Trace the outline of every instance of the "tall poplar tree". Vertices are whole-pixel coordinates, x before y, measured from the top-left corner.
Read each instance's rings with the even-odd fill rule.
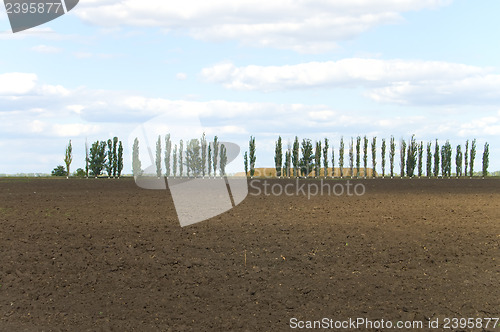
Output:
[[[363,141],[363,158],[364,174],[364,178],[367,178],[367,174],[368,158],[368,140],[367,136],[364,136]]]
[[[463,154],[461,149],[461,145],[457,145],[456,152],[455,162],[456,164],[456,175],[457,177],[461,177],[462,175],[462,170]]]
[[[281,177],[282,169],[283,165],[283,161],[282,144],[282,140],[280,135],[277,142],[276,141],[275,152],[275,158],[274,156],[275,163],[276,175],[278,178]]]
[[[171,153],[172,145],[170,133],[165,136],[165,161],[166,175],[168,178],[171,174]]]
[[[245,176],[248,177],[248,154],[245,150],[244,158],[244,162]]]
[[[161,137],[159,134],[156,144],[156,154],[155,158],[156,174],[159,179],[162,175],[162,142]]]
[[[482,165],[483,165],[482,169],[482,173],[483,177],[484,177],[488,176],[489,158],[489,143],[485,143],[483,154]]]
[[[317,141],[316,143],[315,154],[315,158],[314,169],[315,177],[319,177],[320,176],[321,162],[322,149],[321,146],[321,141]]]
[[[374,178],[376,174],[376,164],[377,166],[376,158],[376,154],[377,150],[376,149],[377,141],[377,137],[373,137],[372,140],[371,146],[372,164],[372,177]]]
[[[135,138],[133,146],[132,157],[132,166],[133,176],[136,177],[142,175],[142,169],[141,162],[139,158],[139,142],[138,138]]]
[[[293,145],[292,159],[293,169],[293,176],[295,177],[299,176],[300,158],[300,146],[299,141],[297,136],[296,135]]]
[[[402,179],[405,175],[406,157],[406,147],[407,145],[404,139],[401,139],[400,148],[400,175]]]
[[[67,177],[68,179],[70,175],[70,166],[72,162],[73,159],[72,146],[71,140],[70,140],[68,145],[66,148],[65,156],[64,161],[66,165]]]
[[[344,174],[343,175],[344,161],[344,151],[345,147],[344,146],[344,141],[342,136],[341,139],[339,149],[339,165],[340,177],[343,178]]]
[[[323,161],[324,175],[325,179],[328,175],[328,171],[329,165],[328,156],[329,142],[327,138],[324,139],[323,156]],[[334,155],[333,148],[332,151],[332,169],[334,166],[334,158],[333,153]],[[332,171],[332,177],[333,175],[333,169]]]
[[[183,141],[182,139],[180,140],[178,156],[179,162],[179,173],[180,177],[182,177],[184,172],[183,171],[184,161],[183,152],[184,148],[183,145]]]
[[[389,154],[390,160],[390,175],[392,179],[394,176],[394,166],[396,150],[396,145],[395,140],[393,136],[391,136],[390,143],[390,150]]]
[[[360,167],[361,159],[360,154],[361,156],[361,138],[362,137],[358,136],[356,142],[356,177],[359,177],[360,171]]]
[[[256,154],[256,150],[255,137],[251,136],[250,138],[249,145],[249,155],[250,169],[250,173],[251,177],[253,177],[255,173]]]
[[[349,153],[350,171],[350,177],[353,178],[354,174],[354,142],[352,136],[351,139],[349,147]]]
[[[172,166],[173,176],[176,177],[177,175],[178,161],[177,154],[178,156],[178,151],[177,144],[174,145],[173,155]]]
[[[464,174],[467,178],[468,174],[469,160],[469,140],[467,140],[466,143],[465,147],[464,164],[465,169],[464,170]]]
[[[474,165],[476,154],[476,139],[473,139],[471,144],[470,157],[470,177],[473,177],[474,175]]]
[[[124,165],[123,154],[123,146],[122,141],[119,141],[118,147],[117,160],[117,177],[119,178],[121,177]]]
[[[424,148],[422,140],[418,146],[418,176],[419,178],[422,177],[423,173],[423,152]]]
[[[382,140],[381,155],[382,176],[384,179],[385,175],[386,159],[386,140],[384,137]]]
[[[431,177],[432,175],[432,143],[430,142],[427,143],[427,148],[426,171],[426,175],[427,177]]]
[[[118,165],[118,157],[117,153],[118,143],[118,137],[115,136],[113,139],[113,151],[112,155],[113,161],[113,177],[115,178],[117,177]]]
[[[201,140],[201,171],[203,178],[205,177],[207,169],[207,141],[205,133],[203,133]]]
[[[435,142],[434,161],[434,170],[433,168],[434,177],[438,177],[439,173],[440,159],[440,149],[437,138]]]

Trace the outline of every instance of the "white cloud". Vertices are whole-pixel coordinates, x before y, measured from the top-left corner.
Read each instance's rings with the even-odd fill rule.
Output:
[[[187,79],[187,75],[188,74],[184,73],[180,72],[182,73],[177,73],[176,75],[176,79],[179,80],[185,80]]]
[[[10,30],[4,31],[0,31],[0,40],[19,40],[28,38],[32,37],[33,38],[41,38],[49,40],[61,40],[65,39],[72,38],[72,36],[66,35],[62,35],[56,32],[52,29],[48,27],[36,27],[16,33],[14,33]]]
[[[51,46],[43,45],[39,45],[31,48],[31,50],[32,50],[39,53],[51,54],[60,53],[62,50],[59,48]]]
[[[221,84],[228,89],[270,91],[315,88],[350,88],[363,87],[367,89],[366,96],[376,101],[403,104],[473,104],[496,103],[500,102],[500,74],[495,74],[491,68],[485,68],[461,64],[437,61],[387,60],[354,58],[336,61],[314,62],[281,66],[255,66],[237,67],[231,63],[222,63],[203,69],[201,74],[207,81]]]
[[[16,173],[21,165],[34,165],[21,171],[48,171],[61,162],[62,156],[42,161],[42,156],[62,154],[69,139],[73,139],[75,152],[81,155],[74,159],[81,163],[84,158],[83,146],[86,137],[92,142],[117,135],[125,142],[137,125],[160,115],[169,120],[158,125],[162,133],[173,132],[187,123],[200,120],[210,138],[218,134],[221,140],[235,142],[246,150],[249,135],[256,135],[259,145],[258,165],[268,166],[273,164],[273,142],[280,134],[286,143],[297,135],[301,138],[321,139],[327,137],[331,139],[331,145],[337,149],[340,136],[347,138],[360,134],[388,138],[391,134],[398,138],[416,134],[418,140],[447,139],[457,144],[468,138],[478,138],[478,144],[487,141],[494,142],[500,131],[500,113],[497,107],[477,106],[456,108],[452,113],[457,116],[450,117],[450,108],[436,107],[431,117],[419,111],[405,113],[383,112],[376,110],[347,110],[323,105],[234,102],[225,100],[199,101],[173,100],[162,98],[149,98],[123,91],[99,91],[82,88],[76,89],[55,85],[48,89],[43,82],[37,82],[34,75],[34,86],[29,89],[21,89],[14,100],[0,96],[0,141],[15,140],[19,144],[36,147],[30,156],[8,144],[2,147],[2,151],[13,158],[1,163],[2,172]],[[202,134],[197,132],[183,131],[182,136],[189,139]],[[500,159],[492,159],[492,169],[499,169]],[[126,145],[125,154],[129,153],[130,146]],[[35,165],[29,160],[41,160]],[[74,169],[83,165],[76,163]],[[270,143],[265,145],[267,139]]]
[[[334,1],[314,0],[302,1],[280,0],[241,0],[237,1],[221,0],[206,1],[198,0],[189,0],[173,3],[157,0],[126,0],[124,1],[92,1],[82,2],[75,14],[87,22],[106,27],[126,26],[160,27],[170,31],[180,31],[197,39],[215,41],[236,40],[246,45],[290,49],[300,52],[321,52],[334,48],[338,41],[350,39],[376,26],[400,22],[402,12],[433,8],[449,4],[453,0],[342,0]]]
[[[28,93],[34,89],[36,85],[37,79],[37,75],[33,74],[25,73],[7,73],[3,74],[0,74],[0,96],[16,95],[20,95]]]
[[[106,59],[113,59],[122,56],[121,54],[100,53],[97,54],[89,52],[74,52],[73,54],[76,58],[81,59],[95,58]]]
[[[92,53],[88,52],[75,52],[73,53],[76,58],[81,59],[90,58],[94,55]]]

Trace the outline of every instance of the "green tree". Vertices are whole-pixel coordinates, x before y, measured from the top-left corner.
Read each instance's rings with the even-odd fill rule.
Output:
[[[371,146],[372,162],[372,177],[375,177],[376,173],[376,164],[377,166],[376,157],[376,153],[377,137],[373,137],[372,140]]]
[[[84,171],[82,168],[78,168],[75,173],[75,176],[81,178],[85,177],[86,175],[85,169]]]
[[[394,176],[394,166],[396,150],[396,145],[395,140],[393,136],[391,136],[390,143],[390,150],[389,154],[390,160],[390,175],[392,179]]]
[[[66,165],[67,175],[68,178],[70,174],[70,166],[72,162],[73,158],[72,149],[72,144],[70,139],[68,146],[66,148],[65,156],[64,161]]]
[[[157,176],[159,179],[162,175],[162,143],[161,136],[158,136],[158,139],[156,145],[156,159],[155,157],[156,173]]]
[[[256,154],[256,150],[255,137],[251,136],[250,138],[249,145],[249,152],[250,172],[250,176],[253,177],[255,173]]]
[[[384,137],[382,140],[381,155],[382,176],[384,179],[385,175],[386,157],[386,140]]]
[[[464,174],[467,178],[468,174],[469,158],[469,140],[466,141],[465,150],[464,163],[465,169]]]
[[[245,172],[245,176],[248,177],[248,155],[247,151],[245,151],[244,158],[244,164]]]
[[[433,168],[434,177],[438,177],[439,173],[440,159],[440,149],[437,138],[435,142],[434,161],[434,170]]]
[[[363,158],[364,174],[364,178],[368,177],[367,176],[368,157],[368,139],[366,135],[365,135],[363,139]]]
[[[349,147],[349,151],[350,173],[350,177],[353,178],[354,174],[354,142],[352,136],[351,139]]]
[[[276,175],[277,177],[281,177],[281,173],[283,165],[283,160],[282,162],[283,157],[282,152],[282,140],[280,135],[277,142],[276,141],[275,152],[275,158],[274,156],[275,163]]]
[[[118,169],[118,156],[117,151],[119,139],[115,136],[113,139],[113,154],[112,152],[113,158],[113,177],[115,178],[117,177]]]
[[[339,163],[340,177],[343,178],[344,158],[344,141],[342,136],[341,139],[339,149]],[[333,173],[332,174],[333,176]]]
[[[119,141],[117,157],[117,174],[118,178],[120,178],[123,170],[124,165],[123,154],[123,146],[122,141]]]
[[[447,165],[447,173],[448,177],[451,177],[452,165],[452,159],[453,149],[449,141],[447,141],[446,153]]]
[[[213,159],[212,161],[213,165],[214,177],[218,176],[217,175],[217,169],[219,162],[218,157],[219,159],[219,146],[218,137],[216,136],[214,137],[213,146]]]
[[[414,172],[417,165],[418,147],[418,146],[415,139],[415,135],[412,135],[412,136],[408,144],[407,155],[407,160],[406,164],[407,176],[411,178],[414,176]]]
[[[212,162],[211,164],[212,158],[212,149],[211,145],[207,143],[208,147],[207,159],[208,169],[208,174],[209,178],[211,176],[212,168]]]
[[[360,171],[360,164],[361,158],[360,160],[361,148],[361,137],[359,136],[357,137],[356,146],[356,177],[359,177]]]
[[[328,171],[329,165],[328,156],[329,142],[327,138],[324,139],[323,156],[324,175],[325,179],[328,175]],[[334,166],[334,151],[332,148],[332,169]],[[332,170],[332,177],[334,175]]]
[[[314,169],[315,177],[319,177],[320,176],[321,162],[321,153],[322,155],[321,141],[317,141],[316,144],[315,155],[314,159],[315,159],[314,165]]]
[[[441,150],[441,172],[443,177],[447,176],[451,176],[451,160],[452,150],[451,145],[448,140],[443,146]]]
[[[473,139],[471,146],[470,157],[470,176],[473,177],[474,175],[474,163],[476,155],[476,139]]]
[[[191,175],[198,178],[202,172],[202,162],[200,150],[201,150],[200,141],[197,139],[191,139],[187,144],[186,156],[185,161],[187,172],[188,177]]]
[[[97,177],[101,175],[103,168],[104,170],[106,159],[106,142],[95,141],[97,142],[93,143],[90,149],[89,164],[89,168],[93,176]]]
[[[401,139],[400,148],[400,175],[402,179],[405,175],[406,157],[406,147],[407,145],[404,139]]]
[[[286,151],[285,152],[285,159],[284,172],[284,176],[286,177],[290,177],[291,159],[291,149],[290,149]]]
[[[423,154],[424,146],[422,140],[418,146],[418,176],[419,178],[422,177],[423,173]]]
[[[166,134],[165,139],[165,161],[164,159],[165,165],[166,175],[168,178],[171,174],[171,153],[172,147],[171,136],[170,134]]]
[[[225,176],[226,175],[226,171],[227,159],[227,153],[226,148],[224,144],[221,144],[220,149],[220,174],[221,176]]]
[[[107,148],[106,157],[105,168],[109,179],[112,175],[113,171],[113,143],[112,139],[108,139],[107,142]]]
[[[314,164],[314,162],[313,147],[310,139],[303,139],[301,146],[302,154],[302,158],[300,161],[300,165],[301,175],[307,177],[309,174]]]
[[[178,156],[178,151],[177,144],[174,145],[173,155],[172,166],[173,176],[176,177],[177,175],[178,161],[177,154]]]
[[[203,133],[201,140],[201,161],[202,169],[201,167],[202,172],[202,176],[205,177],[207,168],[206,166],[207,164],[207,142],[205,133]]]
[[[296,136],[294,141],[293,148],[292,158],[293,168],[293,176],[296,177],[299,175],[300,159],[300,145],[298,137]]]
[[[332,155],[332,173],[331,175],[333,179],[335,176],[335,150],[333,146],[332,147],[331,151]],[[327,175],[328,173],[328,169],[327,167],[325,171],[326,173]]]
[[[178,157],[179,165],[179,176],[182,177],[184,173],[183,170],[184,160],[183,153],[184,149],[183,145],[183,141],[181,138],[179,145]]]
[[[457,177],[461,177],[462,175],[462,170],[463,154],[461,149],[461,145],[457,145],[456,152],[456,156],[455,160],[456,164],[456,175]]]
[[[291,177],[291,173],[292,163],[291,164],[292,156],[292,147],[290,142],[288,142],[287,152],[286,155],[285,159],[286,167],[285,165],[286,171],[286,175],[289,179]]]
[[[484,148],[482,163],[483,167],[482,168],[482,173],[483,177],[487,177],[488,176],[489,158],[489,143],[486,142]]]
[[[52,176],[66,176],[67,173],[65,167],[61,165],[60,165],[55,168],[54,169],[51,173]]]
[[[432,143],[430,142],[427,143],[427,148],[426,171],[426,175],[427,177],[431,177],[432,175]]]
[[[133,176],[136,177],[142,175],[142,167],[141,162],[139,156],[139,142],[138,138],[135,138],[132,151],[132,168]]]

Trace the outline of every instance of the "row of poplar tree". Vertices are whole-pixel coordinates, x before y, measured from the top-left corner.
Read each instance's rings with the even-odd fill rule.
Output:
[[[121,141],[120,142],[117,136],[112,139],[108,139],[107,141],[97,141],[93,143],[89,149],[87,142],[86,145],[86,165],[85,172],[87,177],[92,176],[96,177],[102,175],[103,171],[105,171],[108,177],[120,178],[124,167],[123,156],[123,145]]]
[[[93,143],[89,149],[87,142],[85,144],[85,150],[86,154],[85,161],[85,171],[80,167],[74,174],[79,177],[97,177],[103,175],[103,171],[105,170],[108,177],[120,177],[122,173],[124,164],[123,161],[123,145],[121,141],[120,142],[117,136],[112,139],[108,139],[107,141],[97,141]],[[71,139],[66,148],[64,162],[66,164],[66,168],[61,165],[57,166],[52,172],[52,176],[70,176],[70,167],[73,160],[73,151]]]
[[[186,146],[184,146],[184,141],[181,139],[178,146],[175,142],[172,150],[172,142],[170,134],[166,134],[163,140],[160,134],[156,142],[155,167],[157,177],[165,176],[182,177],[194,177],[217,176],[217,170],[220,176],[226,175],[227,155],[227,147],[221,143],[216,135],[211,143],[207,139],[204,132],[200,139],[193,139],[186,141]],[[144,173],[139,155],[139,139],[135,138],[132,150],[132,170],[134,176],[138,176]],[[163,174],[163,166],[165,166],[165,171]]]
[[[464,149],[459,144],[454,149],[448,140],[442,147],[436,138],[434,145],[429,141],[424,145],[423,141],[417,142],[414,134],[407,142],[403,138],[399,143],[399,177],[430,176],[452,177],[453,164],[455,164],[455,176],[473,176],[476,156],[477,152],[476,139],[466,141]],[[303,139],[301,144],[296,136],[293,145],[289,143],[283,156],[283,146],[282,139],[280,136],[275,144],[275,159],[276,176],[281,177],[287,177],[310,176],[312,171],[315,177],[319,177],[323,165],[323,176],[327,177],[331,160],[331,167],[334,171],[336,166],[335,149],[329,147],[329,141],[326,137],[323,141],[315,141],[315,147],[310,139]],[[348,149],[348,163],[344,161],[345,149],[344,137],[340,140],[338,161],[339,177],[368,176],[368,170],[369,146],[370,146],[372,177],[376,177],[377,157],[377,137],[370,138],[358,136],[356,140],[350,139]],[[395,139],[391,137],[389,142],[382,138],[380,153],[381,161],[382,177],[386,177],[387,147],[389,148],[389,164],[388,175],[394,178],[395,161],[397,145]],[[255,138],[251,136],[249,144],[249,155],[245,152],[244,159],[245,173],[253,177],[255,173]],[[485,142],[482,161],[482,175],[487,177],[489,162],[489,144]],[[361,161],[363,165],[363,172],[361,172]],[[453,150],[455,159],[453,163]],[[333,177],[336,172],[332,172]]]

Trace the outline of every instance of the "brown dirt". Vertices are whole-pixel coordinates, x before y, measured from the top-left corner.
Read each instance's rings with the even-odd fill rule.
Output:
[[[325,317],[341,320],[360,317],[390,320],[427,320],[438,317],[500,317],[499,263],[500,223],[500,180],[423,180],[367,180],[352,183],[366,183],[366,195],[359,197],[316,196],[308,200],[303,196],[250,196],[233,210],[204,222],[185,228],[180,228],[169,192],[137,189],[132,179],[113,180],[55,179],[12,180],[0,179],[0,331],[259,331],[288,331],[290,318],[313,320]]]

